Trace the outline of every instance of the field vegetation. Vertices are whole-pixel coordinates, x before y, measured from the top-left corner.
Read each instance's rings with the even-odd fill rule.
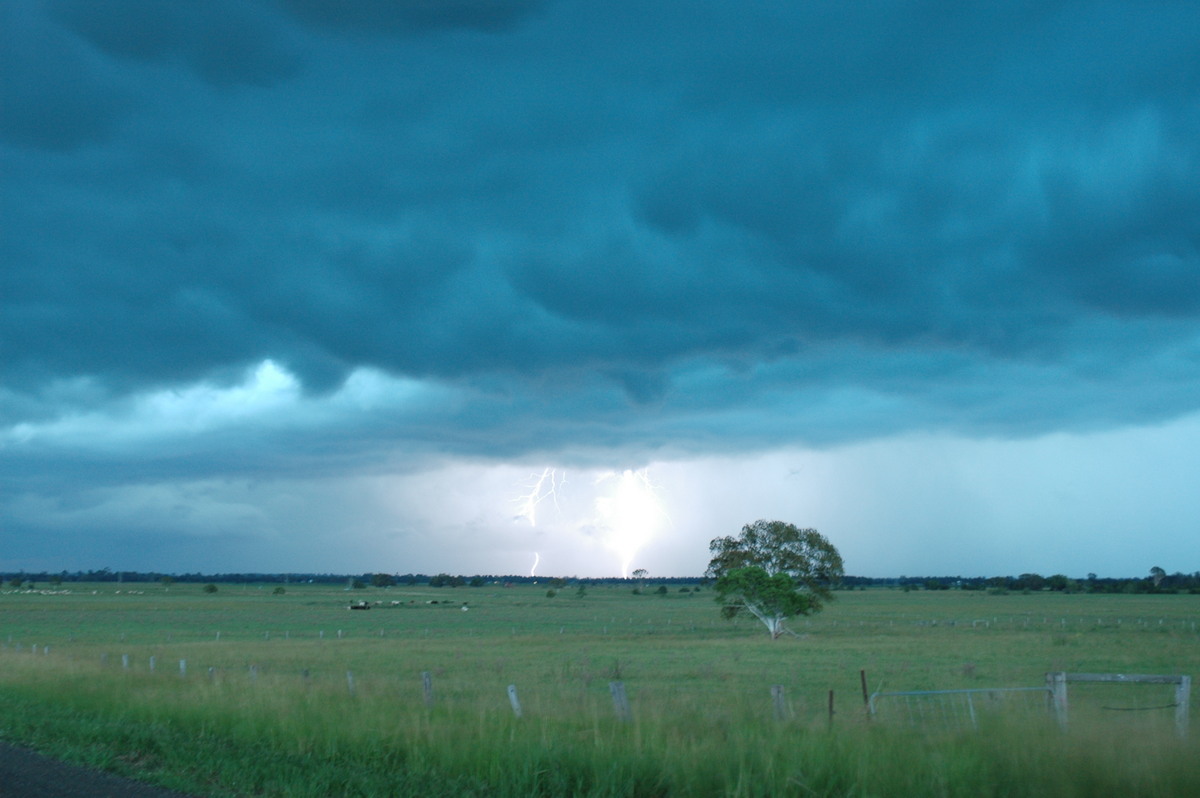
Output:
[[[771,641],[754,619],[724,621],[710,591],[672,583],[664,592],[652,581],[634,594],[630,585],[405,586],[346,590],[328,585],[222,584],[212,593],[199,584],[72,583],[45,592],[10,589],[0,596],[0,739],[204,796],[576,795],[581,796],[991,796],[1200,795],[1200,727],[1182,739],[1175,731],[1171,689],[1162,685],[1072,685],[1070,726],[1060,729],[1041,692],[1001,701],[966,724],[955,698],[924,699],[917,711],[897,703],[869,720],[861,685],[883,692],[1042,686],[1048,671],[1178,674],[1200,671],[1200,596],[1031,592],[843,590],[822,614],[790,623],[797,635]],[[631,717],[620,719],[610,692],[613,681],[624,685]],[[362,599],[373,604],[368,612],[347,609]],[[522,714],[515,714],[508,687],[513,686]]]

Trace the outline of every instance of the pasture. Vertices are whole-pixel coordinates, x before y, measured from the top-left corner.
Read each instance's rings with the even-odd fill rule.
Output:
[[[822,614],[791,622],[797,635],[772,642],[757,622],[721,620],[710,591],[631,594],[629,587],[569,586],[548,598],[546,585],[346,590],[328,585],[288,585],[281,596],[270,586],[224,584],[212,595],[196,584],[108,584],[0,594],[0,738],[204,796],[578,795],[1085,796],[1108,794],[1170,797],[1200,793],[1200,725],[1193,691],[1190,735],[1176,734],[1170,689],[1160,685],[1072,685],[1070,726],[1061,729],[1041,693],[1020,694],[964,724],[955,697],[938,696],[867,719],[862,690],[891,692],[1043,686],[1047,671],[1200,675],[1200,596],[960,592],[842,591]],[[615,681],[626,691],[629,717],[620,718],[611,690]],[[358,600],[380,602],[367,612],[347,610]]]

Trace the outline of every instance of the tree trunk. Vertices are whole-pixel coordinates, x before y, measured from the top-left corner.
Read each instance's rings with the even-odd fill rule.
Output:
[[[777,617],[773,617],[763,619],[769,631],[772,640],[777,640],[785,632],[783,621],[784,619]]]
[[[765,625],[770,635],[772,640],[777,640],[786,631],[784,627],[784,617],[777,615],[769,615],[762,609],[748,602],[744,604],[746,609]]]

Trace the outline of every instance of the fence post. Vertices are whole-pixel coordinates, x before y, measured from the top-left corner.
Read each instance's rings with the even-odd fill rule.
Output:
[[[614,710],[618,719],[623,722],[628,722],[631,718],[631,712],[623,681],[614,681],[609,683],[610,691],[614,705]]]
[[[775,720],[786,720],[788,716],[785,698],[785,694],[784,685],[771,685],[771,693],[774,711]]]
[[[1182,738],[1187,736],[1189,720],[1188,716],[1190,699],[1191,675],[1181,675],[1175,690],[1175,722],[1178,735]]]
[[[355,681],[354,676],[352,671],[346,670],[346,675],[348,690],[349,694],[353,696],[356,692],[355,687]]]
[[[122,654],[122,667],[124,670],[128,670],[130,666],[129,658],[129,654]]]
[[[149,668],[150,672],[154,672],[156,668],[156,657],[152,654],[149,659]]]
[[[180,659],[179,661],[180,677],[186,677],[187,673],[187,668],[186,659]]]
[[[518,698],[516,685],[510,684],[507,688],[508,697],[513,711],[516,718],[522,718],[522,713],[521,706]]]
[[[1065,729],[1068,724],[1067,674],[1063,672],[1053,672],[1047,674],[1046,678],[1050,696],[1051,706],[1059,726]]]
[[[431,673],[428,671],[422,671],[421,674],[424,696],[424,702],[427,708],[432,708],[434,702]]]

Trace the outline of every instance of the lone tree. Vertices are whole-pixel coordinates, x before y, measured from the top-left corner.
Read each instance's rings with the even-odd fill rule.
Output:
[[[705,575],[715,580],[716,600],[722,604],[722,614],[729,619],[746,611],[765,625],[773,640],[788,631],[783,623],[790,617],[818,612],[826,600],[833,600],[832,587],[844,576],[842,559],[835,547],[814,529],[799,529],[795,525],[778,521],[760,520],[743,527],[740,536],[716,538],[710,542],[711,560]]]

